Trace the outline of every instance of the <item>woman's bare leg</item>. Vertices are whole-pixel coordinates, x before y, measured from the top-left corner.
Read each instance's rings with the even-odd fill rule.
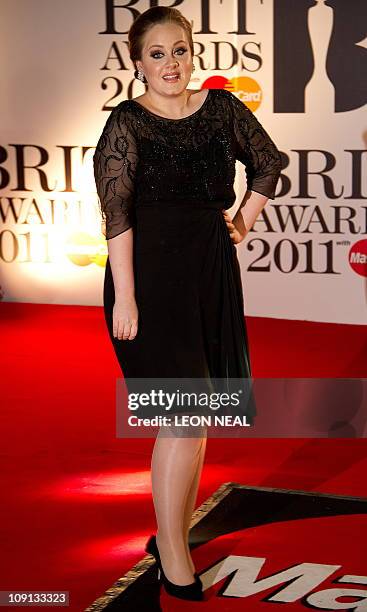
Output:
[[[157,522],[157,530],[156,539],[164,571],[168,579],[176,584],[184,585],[194,582],[193,573],[187,555],[187,550],[184,538],[187,528],[187,518],[184,523],[186,503],[188,499],[192,499],[191,489],[196,473],[202,446],[202,439],[197,437],[168,437],[158,433],[152,455],[151,470],[153,499]]]
[[[195,509],[200,480],[205,456],[207,438],[205,437],[201,439],[201,445],[198,459],[195,474],[186,501],[184,515],[184,525],[183,529],[184,539],[188,561],[192,572],[195,572],[195,567],[191,557],[188,541],[190,525],[193,513]]]

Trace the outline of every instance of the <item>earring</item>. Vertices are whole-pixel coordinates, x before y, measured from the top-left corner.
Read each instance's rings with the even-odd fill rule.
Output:
[[[144,82],[144,73],[140,71],[140,68],[137,73],[137,78],[142,81]]]

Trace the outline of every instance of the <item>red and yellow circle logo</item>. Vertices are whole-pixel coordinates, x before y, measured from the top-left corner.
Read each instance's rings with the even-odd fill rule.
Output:
[[[201,88],[209,88],[224,89],[232,92],[249,107],[252,112],[255,112],[261,104],[262,100],[262,89],[256,80],[248,76],[234,77],[230,79],[222,76],[213,76],[206,79]]]
[[[85,232],[75,232],[69,236],[65,244],[65,252],[70,261],[76,265],[81,266],[86,266],[92,263],[104,267],[106,264],[108,254],[107,249],[107,245],[104,237],[97,237]]]

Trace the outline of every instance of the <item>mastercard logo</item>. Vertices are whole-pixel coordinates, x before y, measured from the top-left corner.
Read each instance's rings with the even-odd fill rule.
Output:
[[[100,238],[89,234],[85,232],[75,232],[69,236],[65,244],[65,254],[72,263],[79,266],[86,266],[93,263],[102,267],[105,267],[108,255],[107,244],[104,237]]]
[[[349,259],[349,263],[353,271],[359,275],[367,278],[367,239],[363,239],[358,241],[350,248],[348,257]]]
[[[251,112],[255,112],[261,104],[263,95],[262,89],[259,84],[255,79],[246,76],[236,77],[229,79],[222,76],[213,76],[206,79],[201,88],[209,88],[224,89],[233,93],[250,108]]]

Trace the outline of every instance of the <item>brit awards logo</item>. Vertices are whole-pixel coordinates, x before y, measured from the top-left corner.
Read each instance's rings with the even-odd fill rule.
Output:
[[[296,0],[274,0],[274,113],[304,113],[309,111],[308,104],[327,105],[331,112],[340,113],[354,110],[362,107],[367,101],[367,85],[364,76],[367,71],[366,28],[366,0]]]

